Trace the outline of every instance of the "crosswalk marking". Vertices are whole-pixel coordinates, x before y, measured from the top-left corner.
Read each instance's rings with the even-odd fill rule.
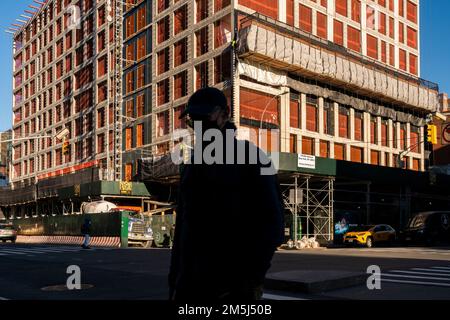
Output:
[[[113,248],[93,248],[90,250],[85,250],[80,247],[41,247],[43,246],[35,247],[0,247],[0,257],[3,257],[11,255],[17,255],[22,256],[33,257],[39,254],[45,254],[68,253],[75,253],[87,251],[106,250],[110,250]]]
[[[412,271],[394,270],[390,270],[391,273],[395,273],[412,274],[416,274],[421,275],[419,274],[426,275],[443,276],[448,276],[448,274],[442,273],[425,272],[417,271]],[[423,269],[426,270],[428,269]]]
[[[434,277],[425,276],[403,275],[386,273],[382,273],[381,277],[385,276],[392,277],[406,278],[421,279],[437,280],[450,281],[450,278]]]
[[[444,266],[432,266],[434,267],[422,268],[413,268],[405,270],[390,270],[381,274],[381,281],[386,282],[402,284],[411,284],[427,286],[444,287],[450,287],[450,267]]]

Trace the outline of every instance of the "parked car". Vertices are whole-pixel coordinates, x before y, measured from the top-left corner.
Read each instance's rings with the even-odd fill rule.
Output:
[[[3,242],[10,241],[15,244],[17,236],[17,232],[13,225],[7,224],[0,224],[0,240]]]
[[[410,219],[405,229],[400,234],[400,238],[405,243],[417,243],[429,245],[433,245],[437,243],[446,243],[450,242],[450,211],[431,211],[429,212],[422,212],[415,215]]]
[[[392,227],[388,225],[382,224],[383,225],[378,225],[360,226],[352,228],[349,232],[345,233],[343,241],[345,245],[363,245],[370,248],[377,244],[384,243],[390,244],[396,240],[396,231]]]

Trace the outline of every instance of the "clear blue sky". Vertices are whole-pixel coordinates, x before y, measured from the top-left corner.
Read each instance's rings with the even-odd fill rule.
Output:
[[[450,0],[421,0],[421,77],[439,84],[441,92],[445,92],[450,93],[450,27],[448,13],[450,10]],[[0,66],[0,131],[6,130],[11,127],[12,110],[12,45],[11,36],[3,31],[17,18],[20,18],[20,14],[26,9],[28,4],[32,4],[33,0],[0,0]]]

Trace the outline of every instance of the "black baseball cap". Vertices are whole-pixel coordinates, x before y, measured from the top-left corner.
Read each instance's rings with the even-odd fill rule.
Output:
[[[224,110],[228,109],[227,108],[227,100],[223,92],[217,88],[209,87],[204,88],[200,89],[193,94],[189,100],[186,108],[180,116],[179,119],[183,118],[187,115],[206,116],[212,113],[218,106]]]

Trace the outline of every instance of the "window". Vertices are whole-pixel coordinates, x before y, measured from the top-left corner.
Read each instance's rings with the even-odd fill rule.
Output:
[[[186,122],[185,118],[180,119],[181,114],[183,113],[185,109],[185,105],[181,105],[183,106],[176,107],[174,110],[174,129],[183,129],[187,128]]]
[[[203,88],[208,86],[208,63],[207,61],[205,62],[200,64],[195,67],[196,75],[196,90]]]
[[[136,147],[141,147],[144,143],[143,139],[144,135],[144,128],[143,124],[138,124],[136,127]]]
[[[345,138],[349,138],[349,118],[350,120],[349,114],[350,112],[348,107],[340,106],[339,107],[339,137]]]
[[[318,113],[317,102],[317,98],[309,95],[307,96],[306,107],[306,129],[309,131],[318,132]]]
[[[414,29],[410,27],[407,27],[407,45],[412,48],[417,49],[417,31]]]
[[[169,80],[167,77],[167,79],[160,81],[157,85],[157,97],[158,105],[162,105],[169,102]]]
[[[376,26],[376,15],[374,7],[368,6],[366,8],[366,24],[368,29],[370,29],[375,30]]]
[[[399,49],[399,66],[401,70],[407,71],[407,63],[406,58],[407,60],[406,51],[402,49]]]
[[[239,4],[243,5],[247,7],[256,11],[257,12],[276,20],[278,19],[278,1],[268,0],[260,0],[256,1],[252,0],[239,0]]]
[[[227,50],[220,55],[214,58],[214,83],[220,83],[231,79],[231,51]]]
[[[347,30],[348,32],[348,45],[347,43],[348,48],[358,52],[362,51],[361,50],[361,46],[360,31],[350,26],[349,25]]]
[[[132,149],[132,128],[126,128],[125,131],[125,142],[126,140],[125,146],[125,150],[129,150]]]
[[[385,35],[386,35],[387,30],[386,19],[387,19],[386,14],[380,12],[379,15],[379,32]]]
[[[196,37],[196,56],[198,57],[208,52],[208,28],[206,27],[195,33]]]
[[[214,48],[217,48],[223,45],[231,42],[231,24],[230,17],[228,14],[227,16],[219,20],[214,23]]]
[[[411,2],[412,1],[407,1],[407,19],[412,22],[417,23],[417,5]]]
[[[374,165],[379,165],[380,163],[380,153],[379,151],[371,150],[370,154],[371,156],[371,164]]]
[[[290,153],[296,154],[297,152],[297,135],[293,134],[290,134]]]
[[[340,14],[340,15],[348,17],[347,16],[347,10],[348,12],[347,4],[347,0],[335,0],[336,13]]]
[[[410,53],[409,56],[409,61],[410,73],[415,74],[413,75],[418,75],[418,60],[416,55]]]
[[[410,147],[411,152],[419,153],[420,152],[420,148],[419,133],[420,132],[419,127],[412,125],[410,127]]]
[[[225,8],[231,4],[231,0],[215,0],[214,3],[214,12],[217,12]]]
[[[290,127],[300,129],[301,125],[301,111],[300,109],[301,107],[299,99],[299,95],[294,93],[291,93],[290,98]]]
[[[145,64],[141,64],[137,69],[136,71],[137,73],[136,85],[136,89],[139,89],[145,86],[146,82],[145,79],[145,69],[146,65]]]
[[[100,153],[100,154],[105,152],[105,135],[103,134],[99,134],[97,137],[97,152]]]
[[[376,37],[369,35],[367,35],[367,55],[372,58],[377,59],[378,59],[378,40]]]
[[[363,148],[355,147],[352,146],[350,152],[351,150],[351,161],[354,162],[362,163],[363,161]]]
[[[363,124],[364,122],[364,115],[363,113],[359,111],[355,111],[355,140],[362,141],[364,140],[364,128]]]
[[[405,33],[404,24],[401,22],[399,22],[399,31],[398,29],[399,35],[399,40],[401,43],[405,43],[405,39],[404,35]]]
[[[157,31],[158,29],[157,35],[158,43],[161,43],[169,39],[170,35],[169,28],[169,16],[167,16],[159,21],[158,20],[157,27]]]
[[[178,99],[187,95],[187,71],[184,71],[174,76],[174,100]]]
[[[344,145],[339,143],[335,143],[334,146],[334,159],[339,160],[345,160],[345,147]]]
[[[370,142],[373,144],[378,144],[377,119],[376,117],[372,116],[371,115],[370,128]]]
[[[246,123],[259,128],[263,123],[263,127],[266,128],[270,125],[275,126],[279,126],[279,98],[275,97],[272,95],[262,92],[241,87],[240,90],[240,114],[242,123]]]
[[[196,21],[197,23],[207,18],[208,14],[208,1],[206,0],[197,0],[195,1],[196,9]]]
[[[299,13],[300,19],[300,29],[301,29],[307,32],[312,32],[312,10],[311,8],[304,5],[300,4],[300,15]]]
[[[327,39],[328,32],[327,31],[327,16],[324,14],[317,12],[317,36],[318,36],[324,39]]]
[[[146,6],[144,5],[138,9],[136,14],[137,16],[137,32],[138,32],[144,28],[145,28],[146,24]]]
[[[352,20],[358,23],[360,23],[361,17],[361,2],[358,0],[352,0],[351,3],[351,16]]]
[[[135,33],[135,15],[134,14],[127,16],[125,20],[126,30],[126,38],[130,37],[131,36]]]
[[[334,102],[326,99],[324,102],[324,133],[330,135],[334,136]]]
[[[330,145],[328,141],[320,141],[320,157],[324,158],[328,158],[330,157],[330,153],[329,149]]]
[[[315,155],[314,140],[313,138],[303,137],[302,138],[302,154],[309,155]]]
[[[146,36],[144,33],[144,35],[139,37],[137,40],[137,53],[136,60],[138,61],[145,57],[147,54],[147,47],[146,40]],[[135,47],[133,46],[132,46],[133,48]],[[133,60],[132,58],[131,60]]]
[[[342,46],[344,45],[343,36],[343,23],[337,20],[334,20],[334,42]]]
[[[145,94],[141,94],[136,97],[136,117],[138,118],[143,116],[145,112]]]
[[[381,142],[382,146],[388,146],[389,134],[388,130],[389,126],[388,125],[389,123],[387,119],[382,119],[381,124]]]
[[[181,32],[187,29],[188,22],[187,17],[187,5],[186,5],[174,11],[174,35],[176,35]]]
[[[187,39],[185,38],[180,41],[174,44],[174,67],[177,67],[187,62]]]
[[[166,48],[161,51],[157,53],[158,65],[158,73],[159,75],[164,73],[168,71],[169,69],[169,48]]]
[[[165,112],[158,113],[156,119],[156,136],[158,137],[162,137],[168,134],[169,132],[169,111],[165,111]]]

